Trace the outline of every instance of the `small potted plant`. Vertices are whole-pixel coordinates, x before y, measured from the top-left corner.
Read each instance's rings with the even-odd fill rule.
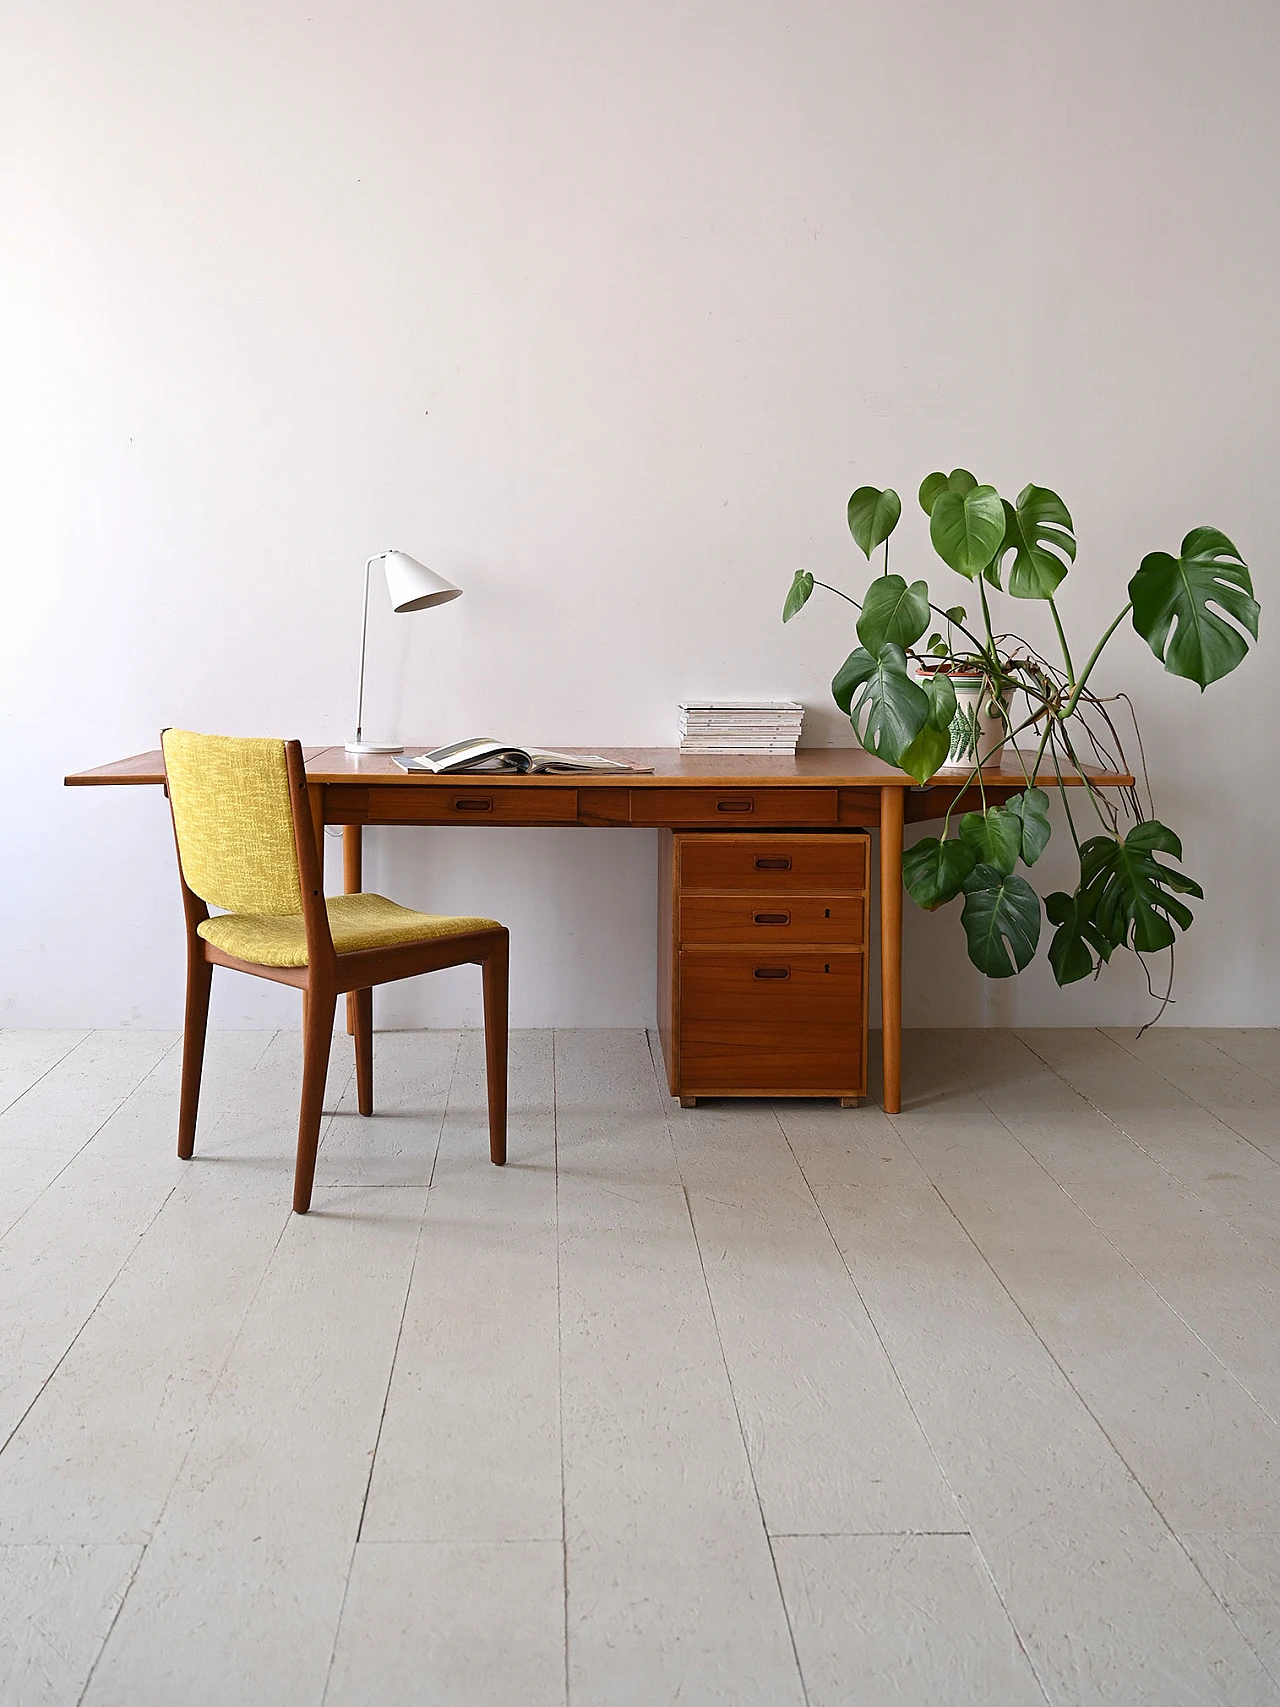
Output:
[[[1205,687],[1236,668],[1257,636],[1259,611],[1247,566],[1230,539],[1213,527],[1191,529],[1177,554],[1147,553],[1128,585],[1128,599],[1078,668],[1054,596],[1076,559],[1075,525],[1063,500],[1048,488],[1028,484],[1012,503],[959,468],[928,475],[918,491],[933,548],[944,564],[976,587],[980,612],[972,624],[964,607],[936,605],[927,583],[888,572],[889,542],[902,512],[894,490],[859,487],[847,504],[849,531],[868,560],[883,545],[883,571],[859,600],[803,570],[796,571],[782,611],[786,623],[821,585],[856,607],[858,645],[836,672],[832,692],[865,748],[924,783],[942,768],[980,791],[981,810],[963,813],[953,835],[950,810],[940,836],[925,838],[903,853],[904,884],[915,901],[930,911],[964,895],[961,918],[972,962],[989,977],[1007,977],[1023,969],[1036,954],[1042,922],[1042,900],[1017,867],[1032,867],[1050,840],[1049,797],[1033,780],[1052,765],[1080,868],[1075,890],[1047,895],[1043,911],[1056,928],[1047,956],[1060,986],[1098,972],[1120,947],[1143,954],[1168,949],[1194,919],[1184,897],[1203,897],[1195,881],[1156,855],[1182,861],[1181,842],[1134,787],[1116,793],[1092,786],[1086,766],[1129,772],[1113,708],[1122,701],[1138,734],[1128,695],[1099,696],[1090,683],[1107,643],[1127,616],[1167,671]],[[996,633],[990,608],[994,594],[1046,603],[1058,638],[1062,662],[1052,662],[1016,633]],[[1001,756],[1026,785],[1004,804],[987,804],[983,772]],[[1096,817],[1098,834],[1078,823],[1060,773],[1065,763],[1083,777],[1084,811]],[[1012,709],[1021,694],[1026,713]]]

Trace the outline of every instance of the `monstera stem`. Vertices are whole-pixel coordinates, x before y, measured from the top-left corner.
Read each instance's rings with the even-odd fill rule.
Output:
[[[985,808],[985,791],[982,786],[982,767],[994,750],[994,746],[978,758],[974,766],[959,786],[959,792],[953,799],[944,816],[941,840],[946,838],[951,817],[960,794],[971,788],[976,779]],[[1025,729],[1034,725],[1034,719],[1029,718],[1015,729],[1008,729],[1000,744],[1006,740],[1014,738]]]
[[[985,648],[993,663],[997,663],[996,650],[988,602],[983,575],[980,573],[977,578],[987,643]]]
[[[1103,794],[1092,782],[1085,771],[1084,765],[1076,752],[1066,725],[1062,724],[1058,731],[1066,756],[1081,777],[1086,796],[1104,830],[1115,835],[1118,827],[1115,813]]]
[[[1070,833],[1076,850],[1077,858],[1080,856],[1081,846],[1066,787],[1062,776],[1055,743],[1051,743],[1051,749],[1058,790],[1064,809]]]
[[[1015,734],[1010,713],[1005,707],[1002,701],[998,701],[1002,719],[1006,729],[1006,740],[1013,743],[1012,749],[1024,777],[1024,786],[1028,788],[1033,787],[1033,777],[1028,773],[1022,752],[1016,745]],[[1034,726],[1034,718],[1030,720]]]
[[[1075,676],[1074,667],[1064,629],[1053,596],[1048,599],[1049,606],[1057,632],[1066,668],[1069,685],[1074,688],[1075,684]]]
[[[831,591],[853,605],[855,609],[861,611],[862,607],[859,603],[841,590],[827,583],[821,582],[815,578],[814,585],[823,587],[826,590]]]
[[[1106,644],[1112,635],[1132,609],[1131,601],[1125,606],[1103,634],[1090,656],[1078,681],[1074,683],[1070,698],[1060,714],[1060,720],[1064,721],[1074,713],[1081,693]]]
[[[982,653],[985,649],[982,642],[961,622],[954,621],[947,611],[929,602],[929,608],[936,616],[940,617],[951,626],[956,628],[973,644],[975,651]]]

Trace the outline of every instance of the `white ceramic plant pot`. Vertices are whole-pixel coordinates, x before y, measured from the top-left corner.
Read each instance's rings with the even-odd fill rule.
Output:
[[[999,766],[1008,730],[1008,715],[1014,691],[1012,687],[996,698],[984,678],[953,675],[951,679],[957,702],[957,712],[950,729],[950,746],[947,758],[939,768],[943,771],[971,771],[980,758],[986,768]]]

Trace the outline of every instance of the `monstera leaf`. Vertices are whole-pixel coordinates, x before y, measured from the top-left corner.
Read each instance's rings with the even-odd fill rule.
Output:
[[[848,656],[834,677],[831,686],[834,699],[841,710],[851,717],[853,696],[874,672],[877,660],[864,648],[858,647]]]
[[[918,499],[926,515],[931,515],[936,499],[942,492],[951,491],[963,497],[978,485],[976,478],[967,470],[955,469],[948,475],[937,471],[926,477],[919,488]]]
[[[1013,872],[1021,850],[1021,820],[1005,807],[993,807],[983,811],[966,813],[960,820],[959,837],[974,849],[975,860],[994,867],[1005,875]]]
[[[913,645],[928,627],[930,611],[927,583],[921,580],[908,585],[900,575],[879,576],[868,588],[857,624],[857,634],[863,646],[875,656],[888,641],[905,648]]]
[[[950,746],[950,733],[937,731],[927,723],[898,757],[897,764],[922,784],[932,777],[947,757]]]
[[[814,590],[814,578],[811,572],[797,570],[784,602],[782,620],[784,624],[788,621],[805,605]]]
[[[898,765],[926,723],[930,709],[930,698],[907,676],[905,655],[901,647],[888,641],[875,656],[860,646],[847,658],[831,684],[835,701],[848,715],[864,747],[890,764]],[[910,773],[922,782],[926,779],[914,770]]]
[[[1025,967],[1034,956],[1039,938],[1041,919],[1039,897],[1023,878],[1002,872],[992,865],[983,863],[976,865],[962,887],[966,898],[962,912],[970,961],[990,978],[1010,977]]]
[[[948,732],[957,710],[957,700],[953,683],[949,672],[933,671],[920,683],[930,703],[928,725],[934,730]]]
[[[949,485],[934,496],[930,512],[930,538],[936,552],[948,566],[972,581],[991,565],[1004,539],[1006,526],[1003,504],[994,487],[975,485],[962,494]]]
[[[1216,529],[1201,526],[1184,537],[1179,558],[1162,552],[1147,554],[1129,585],[1133,625],[1168,671],[1196,682],[1202,688],[1236,668],[1248,651],[1247,635],[1257,639],[1259,611],[1247,566],[1230,540]]]
[[[1016,506],[1004,502],[1005,531],[998,557],[987,577],[997,582],[999,568],[1011,551],[1014,557],[1008,571],[1007,590],[1012,596],[1025,599],[1050,599],[1075,559],[1076,547],[1071,516],[1062,500],[1050,490],[1029,484],[1019,493]]]
[[[1112,947],[1130,946],[1143,953],[1170,947],[1175,940],[1174,923],[1185,931],[1194,921],[1190,909],[1175,897],[1178,893],[1204,898],[1198,883],[1154,858],[1157,851],[1181,860],[1183,847],[1175,833],[1157,821],[1149,820],[1136,825],[1121,843],[1108,836],[1094,837],[1081,846],[1078,906]]]
[[[939,840],[928,836],[903,853],[902,864],[904,885],[914,901],[926,910],[933,910],[955,898],[977,862],[976,852],[970,843],[956,839]]]
[[[901,512],[901,502],[897,493],[891,489],[880,490],[868,485],[855,491],[849,499],[847,513],[849,529],[855,542],[869,560],[874,550],[889,537],[898,522]]]
[[[949,674],[934,671],[919,683],[929,703],[926,723],[899,759],[900,766],[922,783],[932,776],[948,755],[950,748],[950,729],[957,710],[956,696]]]
[[[1019,820],[1021,834],[1020,857],[1027,866],[1033,865],[1047,846],[1051,833],[1051,827],[1048,818],[1048,794],[1036,787],[1028,787],[1023,793],[1010,799],[1005,809]]]
[[[1088,976],[1095,970],[1094,951],[1104,963],[1110,959],[1112,945],[1094,923],[1088,912],[1088,898],[1078,891],[1074,896],[1058,891],[1045,898],[1045,911],[1050,921],[1058,927],[1050,945],[1048,958],[1057,983],[1060,987]]]

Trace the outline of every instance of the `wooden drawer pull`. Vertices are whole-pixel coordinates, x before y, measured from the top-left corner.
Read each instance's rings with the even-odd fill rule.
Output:
[[[773,967],[765,966],[754,968],[754,978],[759,979],[784,980],[790,977],[790,967]]]
[[[757,857],[754,862],[756,870],[790,870],[792,866],[791,856],[770,856],[768,857]]]
[[[722,799],[717,801],[717,811],[721,813],[750,813],[754,811],[754,799]]]
[[[758,925],[789,925],[791,918],[790,912],[776,912],[772,913],[758,912],[753,915],[753,924]]]
[[[463,797],[455,799],[454,804],[455,810],[460,811],[486,812],[493,810],[493,801],[491,797]]]

